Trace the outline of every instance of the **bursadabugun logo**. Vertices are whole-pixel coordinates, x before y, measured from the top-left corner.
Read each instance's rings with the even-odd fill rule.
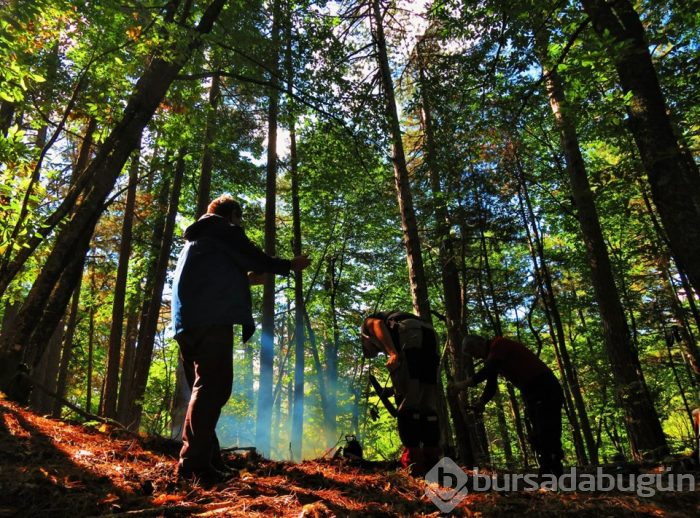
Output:
[[[695,475],[688,473],[675,473],[668,469],[662,468],[659,472],[642,474],[614,474],[604,473],[603,468],[598,466],[594,473],[580,471],[575,467],[559,477],[552,475],[539,475],[532,473],[507,473],[498,475],[481,473],[476,467],[470,476],[450,458],[444,457],[425,476],[426,483],[425,494],[443,513],[451,512],[470,492],[499,491],[507,492],[545,490],[563,492],[632,492],[641,497],[652,497],[658,492],[695,491],[696,486]]]
[[[468,494],[468,488],[466,487],[469,477],[450,457],[443,457],[425,476],[426,485],[425,490],[425,494],[438,508],[441,512],[448,513],[454,509]]]

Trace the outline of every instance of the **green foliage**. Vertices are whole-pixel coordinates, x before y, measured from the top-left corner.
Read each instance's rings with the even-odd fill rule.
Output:
[[[627,98],[617,86],[616,73],[598,40],[585,22],[577,3],[527,2],[434,2],[422,64],[398,12],[386,18],[416,212],[432,308],[445,313],[440,249],[449,240],[459,269],[464,331],[518,337],[560,376],[550,324],[533,265],[532,232],[538,230],[570,354],[602,461],[629,447],[603,342],[603,325],[591,287],[590,268],[541,71],[543,60],[557,64],[573,117],[633,341],[665,431],[675,451],[685,450],[689,434],[686,402],[694,407],[697,379],[691,375],[678,340],[669,356],[665,341],[670,329],[683,328],[691,338],[700,334],[690,303],[699,303],[686,289],[655,224],[636,149],[627,128]],[[282,24],[291,26],[295,98],[282,94],[281,141],[293,120],[296,127],[303,249],[313,260],[304,274],[305,301],[321,373],[313,357],[311,337],[306,335],[304,456],[321,455],[346,433],[358,434],[369,459],[396,458],[401,450],[394,419],[381,409],[376,423],[368,416],[377,399],[368,393],[367,371],[385,375],[384,359],[363,360],[356,333],[365,313],[380,309],[412,310],[406,259],[386,129],[383,99],[377,87],[373,49],[361,5],[292,2]],[[117,125],[137,79],[154,55],[175,60],[180,48],[161,54],[170,42],[187,43],[185,24],[167,21],[152,6],[112,2],[15,2],[0,17],[0,103],[12,113],[0,140],[0,269],[21,250],[66,197],[89,126],[94,121],[93,146],[99,146]],[[149,288],[153,232],[165,214],[159,194],[166,194],[177,153],[186,149],[186,172],[170,266],[183,244],[182,233],[194,217],[205,144],[213,159],[211,198],[227,191],[243,201],[245,230],[255,243],[263,244],[267,110],[270,85],[285,91],[287,78],[270,72],[270,2],[228,2],[223,16],[200,53],[187,63],[143,134],[123,341],[128,340],[126,323],[137,320]],[[88,361],[92,362],[91,401],[95,410],[104,378],[126,185],[124,173],[95,232],[83,279],[67,396],[75,404],[86,405]],[[698,15],[680,3],[643,2],[645,26],[669,108],[694,160],[698,158]],[[274,452],[287,458],[293,382],[293,281],[278,279],[276,304]],[[234,344],[234,388],[218,427],[222,445],[252,446],[259,363],[259,334],[248,344]],[[178,349],[168,330],[169,290],[166,286],[141,423],[143,431],[168,435]],[[290,162],[286,146],[281,146],[277,204],[278,256],[290,256],[292,236]],[[1,311],[24,298],[55,243],[50,233],[3,295]],[[519,448],[510,411],[506,407],[507,437],[501,436],[495,405],[488,406],[485,423],[495,465],[504,466],[506,440],[518,456]],[[426,99],[431,104],[440,192],[430,180],[421,110]],[[552,29],[546,56],[538,56],[532,38],[544,22]],[[323,396],[337,395],[336,429],[328,428]],[[221,96],[215,110],[209,103],[211,77],[221,78]],[[564,425],[567,460],[576,459],[571,428]],[[253,287],[253,308],[258,322],[262,289]],[[435,319],[441,348],[446,340],[445,324]],[[450,221],[437,221],[436,212],[444,202]],[[203,2],[192,3],[191,20],[200,16]],[[207,118],[213,117],[213,131],[207,135]],[[337,380],[329,368],[337,363]]]

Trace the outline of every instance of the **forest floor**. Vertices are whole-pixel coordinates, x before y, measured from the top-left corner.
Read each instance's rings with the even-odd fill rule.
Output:
[[[174,472],[178,445],[173,441],[139,437],[99,423],[92,427],[41,417],[5,399],[0,394],[0,516],[46,517],[125,516],[290,516],[301,517],[362,516],[440,516],[438,509],[424,494],[425,482],[386,464],[351,465],[345,460],[318,460],[299,463],[269,461],[252,454],[240,455],[228,454],[227,460],[239,468],[240,476],[208,489],[189,482],[177,482]],[[507,493],[495,492],[470,493],[452,513],[461,516],[554,516],[574,513],[579,516],[700,516],[700,499],[697,492],[658,493],[647,499],[632,493],[557,492],[538,490]]]

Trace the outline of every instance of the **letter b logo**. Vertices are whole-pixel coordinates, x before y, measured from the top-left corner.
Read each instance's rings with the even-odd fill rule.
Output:
[[[456,489],[460,489],[457,485],[458,482],[457,475],[451,471],[446,471],[443,465],[438,464],[437,477],[437,481],[439,485],[445,488]]]
[[[443,513],[449,513],[467,496],[468,492],[466,485],[468,481],[468,475],[450,458],[444,457],[427,473],[425,479],[426,483],[425,494]]]

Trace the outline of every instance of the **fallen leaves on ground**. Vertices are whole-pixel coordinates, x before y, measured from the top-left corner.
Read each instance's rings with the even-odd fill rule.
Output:
[[[66,517],[101,516],[192,516],[207,517],[236,516],[330,517],[335,516],[440,516],[438,509],[424,494],[425,484],[389,463],[350,463],[344,460],[317,460],[298,463],[268,461],[251,452],[227,455],[227,461],[239,470],[239,476],[211,488],[204,488],[195,483],[177,481],[175,475],[178,444],[165,439],[139,437],[109,426],[87,427],[38,416],[7,400],[0,399],[0,516]],[[479,517],[513,515],[535,517],[574,514],[578,516],[700,516],[697,493],[658,493],[651,499],[627,493],[560,493],[543,491],[503,493],[491,492],[469,494],[454,511],[454,515]]]

